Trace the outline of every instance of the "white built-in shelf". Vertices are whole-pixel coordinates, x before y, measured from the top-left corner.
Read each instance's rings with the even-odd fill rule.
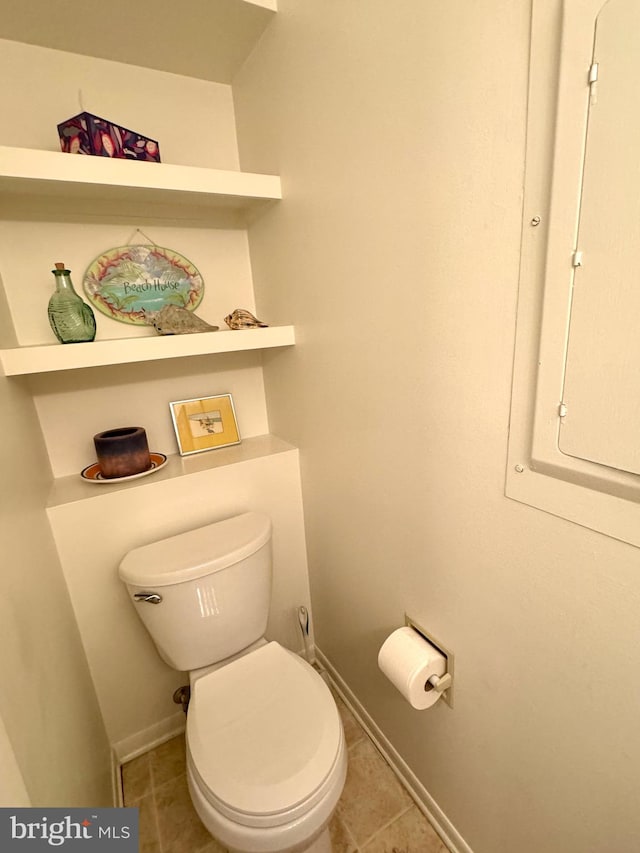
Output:
[[[230,83],[273,18],[277,8],[276,0],[183,0],[158,4],[155,0],[112,0],[107,4],[88,3],[84,0],[66,0],[62,2],[16,2],[12,0],[0,0],[0,38],[6,39],[222,83]]]
[[[68,201],[89,200],[102,205],[115,202],[123,206],[133,203],[146,203],[206,209],[233,209],[248,213],[268,202],[282,199],[280,178],[275,176],[170,164],[106,158],[58,152],[0,146],[0,192],[23,196],[63,198]]]
[[[6,376],[33,374],[168,359],[290,346],[295,343],[294,326],[275,326],[266,328],[177,335],[115,339],[73,344],[53,344],[17,347],[0,350],[0,361]]]
[[[142,487],[160,486],[168,481],[187,476],[195,476],[216,468],[243,463],[250,460],[297,450],[294,446],[273,435],[268,434],[243,439],[241,444],[182,457],[175,453],[169,454],[167,448],[157,450],[168,454],[168,462],[163,468],[147,476],[126,482],[110,483],[88,483],[81,478],[80,473],[58,478],[53,481],[47,503],[49,508],[83,500],[108,497],[119,491]],[[87,460],[87,464],[91,464],[93,460]]]
[[[246,213],[261,204],[281,198],[280,180],[277,176],[253,174],[232,171],[104,158],[0,146],[0,192],[33,198],[38,205],[44,197],[57,196],[66,199],[94,199],[101,205],[113,200],[125,208],[134,203],[152,203],[172,210],[179,205],[187,205],[190,209],[231,208]],[[5,375],[11,376],[229,352],[287,346],[295,343],[293,326],[282,326],[263,329],[213,332],[191,335],[133,338],[97,341],[88,344],[23,346],[0,350],[0,359]]]

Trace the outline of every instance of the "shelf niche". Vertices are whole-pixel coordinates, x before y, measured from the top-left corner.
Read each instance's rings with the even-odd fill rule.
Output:
[[[0,0],[0,38],[78,54],[86,54],[89,49],[94,57],[219,83],[230,83],[271,21],[277,9],[276,0],[184,0],[179,4],[165,3],[160,6],[151,0],[139,0],[134,5],[127,0],[114,0],[102,7],[89,6],[82,0],[68,0],[64,3],[18,3]],[[153,38],[149,38],[149,28],[152,21]]]

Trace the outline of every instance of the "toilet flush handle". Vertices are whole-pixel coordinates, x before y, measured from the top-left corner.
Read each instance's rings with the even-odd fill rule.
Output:
[[[146,591],[144,592],[134,593],[134,599],[138,602],[145,602],[153,604],[158,604],[162,602],[162,596],[155,592]]]

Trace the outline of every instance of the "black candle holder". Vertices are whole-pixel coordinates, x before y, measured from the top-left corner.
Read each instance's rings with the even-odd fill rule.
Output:
[[[122,427],[98,433],[93,437],[97,456],[102,476],[107,479],[119,478],[134,475],[148,470],[152,464],[145,430],[140,427]]]

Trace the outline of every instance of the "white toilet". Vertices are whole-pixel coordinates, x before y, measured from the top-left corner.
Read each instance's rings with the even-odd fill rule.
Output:
[[[204,825],[223,846],[242,853],[331,853],[328,824],[343,789],[347,765],[343,728],[334,699],[320,675],[304,660],[278,644],[265,639],[271,587],[271,521],[266,515],[250,512],[135,549],[125,556],[118,570],[161,657],[175,669],[189,671],[191,690],[186,732],[188,785],[194,806]]]

